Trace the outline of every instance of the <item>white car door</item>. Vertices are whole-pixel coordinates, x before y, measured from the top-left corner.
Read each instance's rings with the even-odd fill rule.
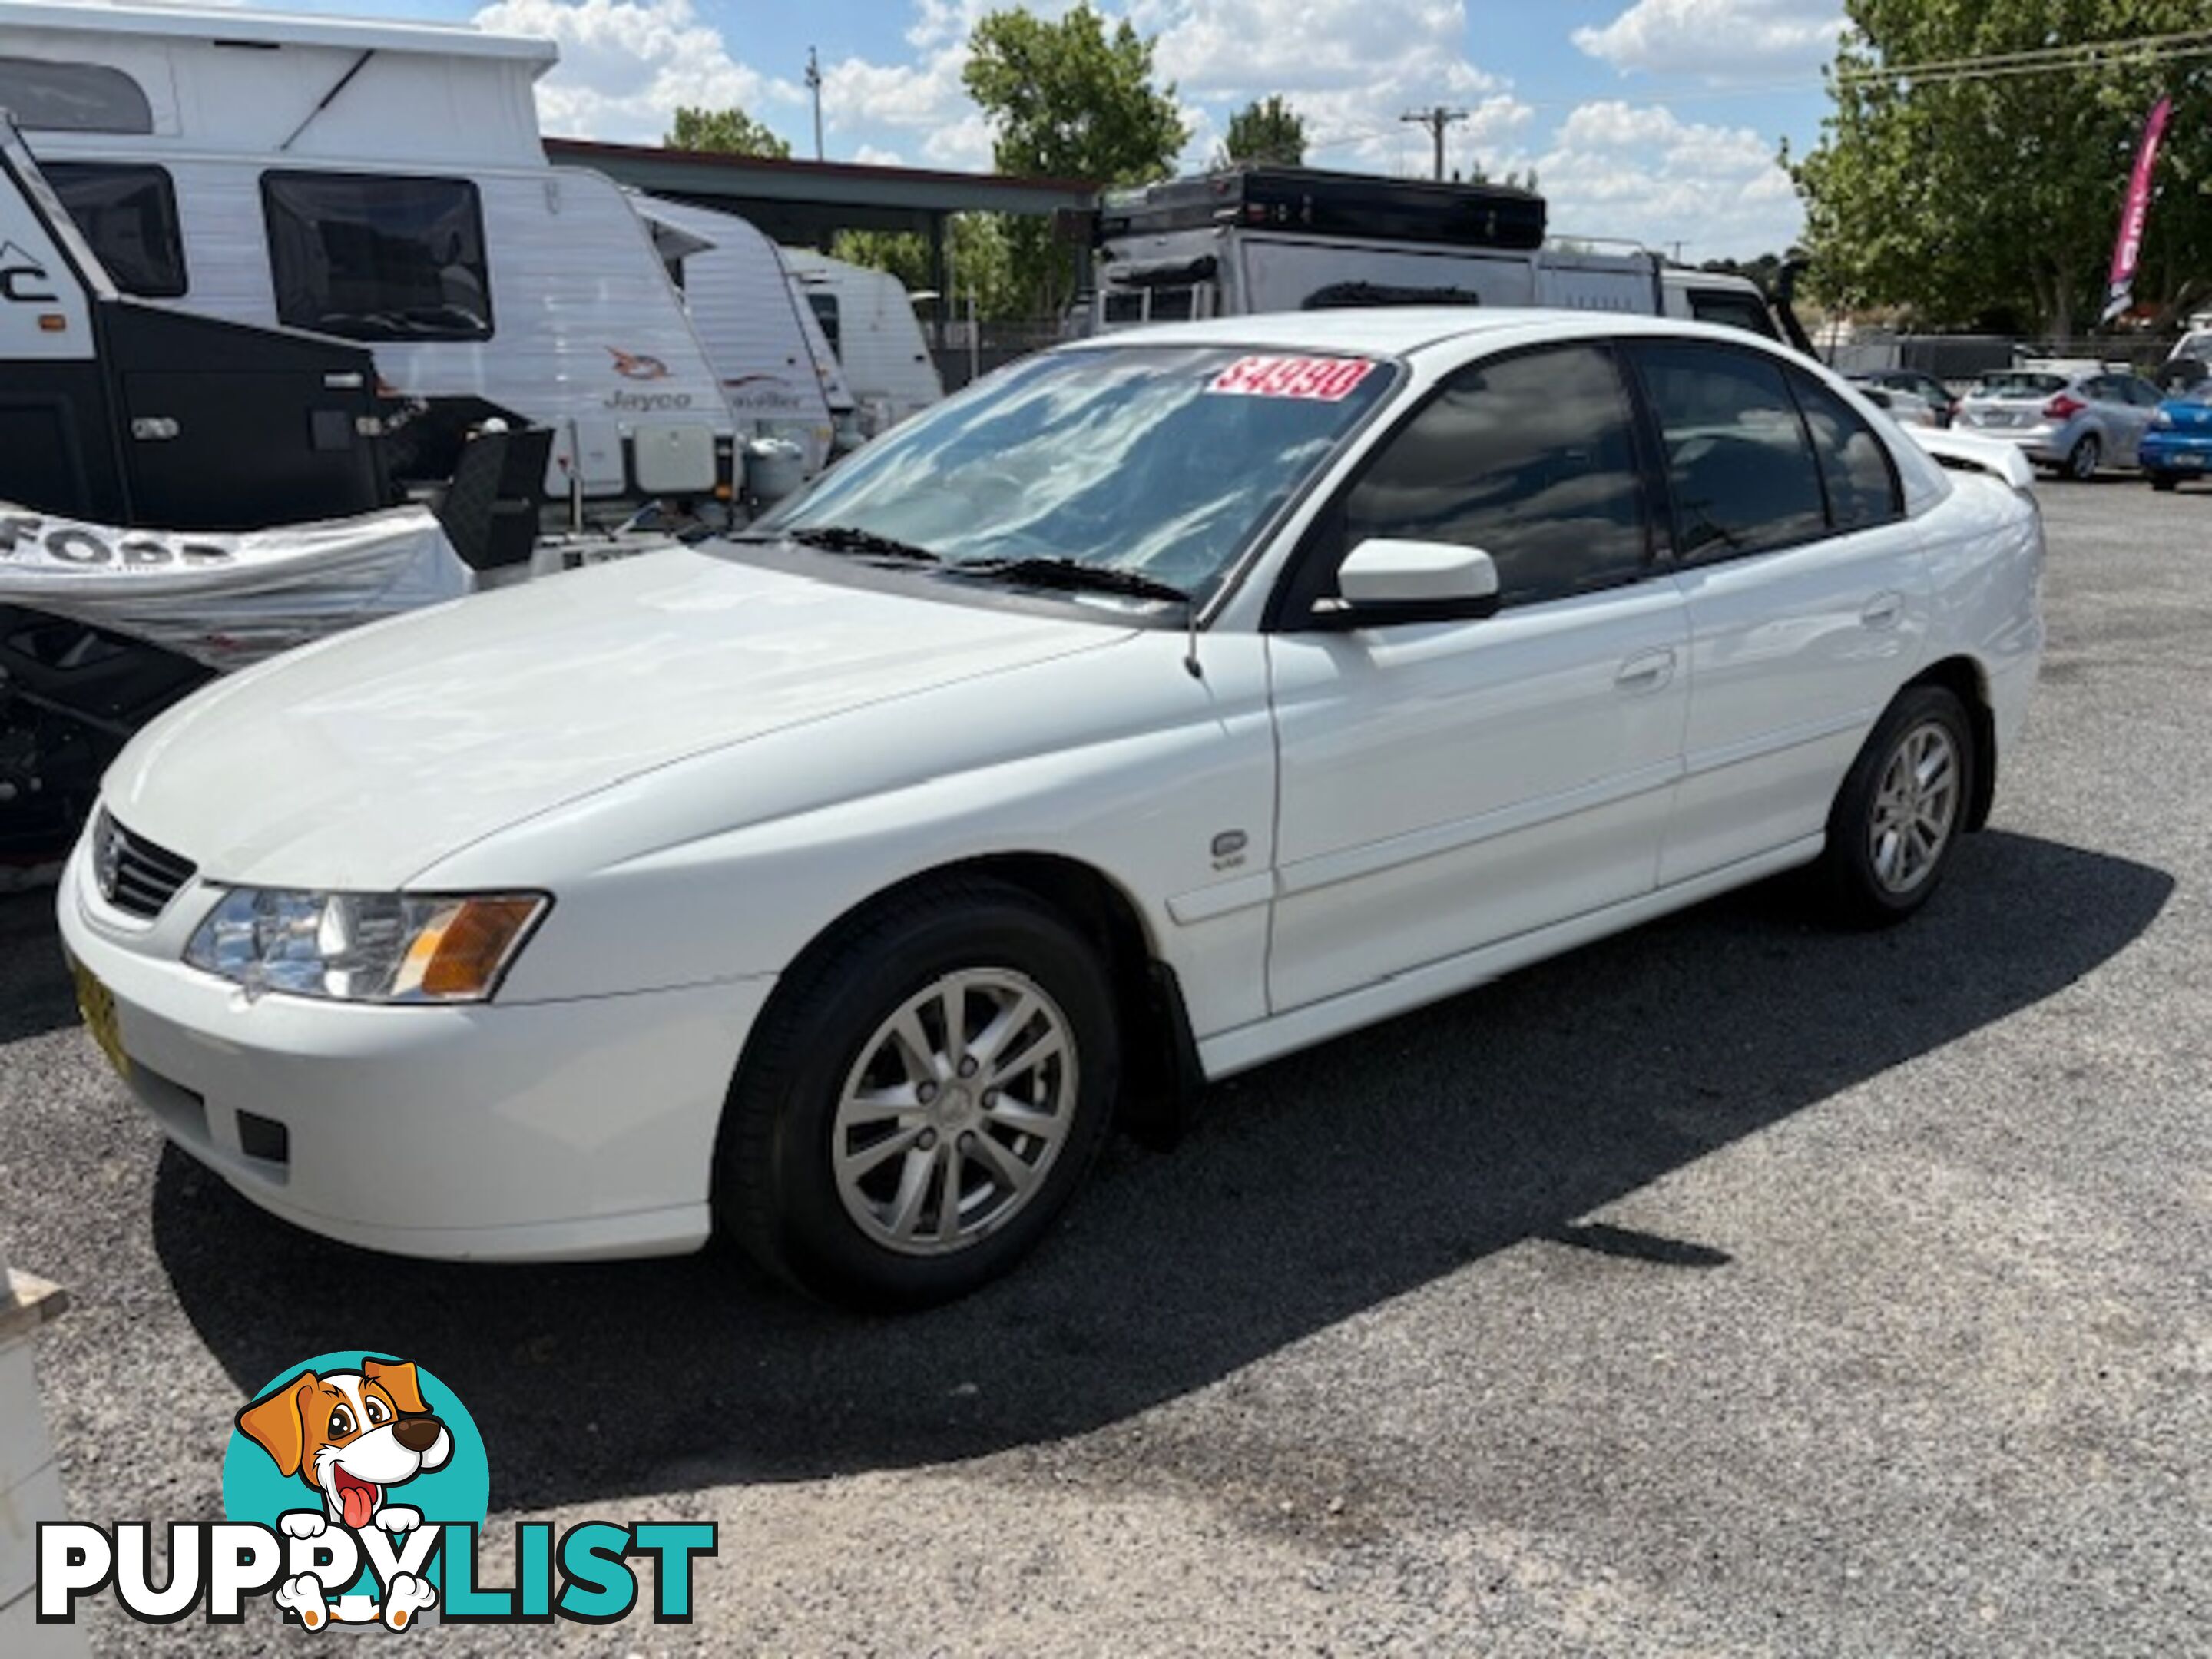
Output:
[[[1673,512],[1677,586],[1687,604],[1691,636],[1685,769],[1658,877],[1663,886],[1822,834],[1834,793],[1875,720],[1920,662],[1927,633],[1930,588],[1913,527],[1903,518],[1900,483],[1886,445],[1841,397],[1771,356],[1703,342],[1641,343],[1631,352],[1662,445]]]
[[[1574,343],[1483,362],[1459,372],[1376,453],[1318,522],[1278,599],[1268,648],[1279,753],[1278,888],[1267,973],[1270,1006],[1280,1012],[1650,890],[1680,752],[1685,713],[1686,605],[1654,561],[1655,540],[1632,407],[1617,356],[1604,344]],[[1488,551],[1498,568],[1501,609],[1482,620],[1404,624],[1347,631],[1320,626],[1344,555],[1373,536],[1449,542]]]

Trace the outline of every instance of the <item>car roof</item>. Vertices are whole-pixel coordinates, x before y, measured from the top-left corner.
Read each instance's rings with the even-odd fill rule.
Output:
[[[1775,343],[1740,327],[1612,312],[1532,307],[1387,307],[1261,313],[1121,329],[1060,347],[1066,351],[1146,344],[1217,344],[1268,351],[1338,353],[1411,359],[1431,350],[1460,348],[1479,342],[1500,348],[1547,340],[1640,335],[1719,339],[1776,349]]]

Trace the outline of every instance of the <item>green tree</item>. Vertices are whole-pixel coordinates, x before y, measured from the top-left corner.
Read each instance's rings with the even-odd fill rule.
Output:
[[[943,316],[965,316],[969,296],[974,295],[980,316],[994,320],[1027,317],[1029,307],[1012,272],[1007,222],[1002,215],[975,213],[953,216],[949,224],[948,240],[952,290],[941,307]],[[836,234],[831,251],[836,258],[890,272],[910,290],[932,289],[937,283],[926,238],[919,234],[846,230]]]
[[[680,106],[674,112],[672,126],[663,140],[665,147],[689,150],[707,151],[773,159],[788,159],[791,150],[788,142],[737,106],[719,110]]]
[[[2093,42],[2136,40],[2204,26],[2202,0],[1848,0],[1849,27],[1828,78],[1833,105],[1817,148],[1789,166],[1806,207],[1812,278],[1825,298],[1844,306],[1902,306],[1922,323],[1952,326],[2019,314],[2062,338],[2094,322],[2141,124],[2157,96],[2175,99],[2149,222],[2138,293],[2178,303],[2212,257],[2212,64],[2144,46],[2080,57],[2062,68],[2028,74],[1893,73],[1896,70]]]
[[[1278,94],[1251,102],[1231,115],[1225,138],[1216,157],[1217,167],[1252,163],[1297,167],[1304,163],[1307,137],[1305,120]]]
[[[994,130],[994,164],[1000,173],[1083,179],[1103,185],[1136,185],[1166,176],[1189,136],[1176,107],[1174,86],[1154,86],[1154,41],[1123,20],[1109,33],[1098,12],[1084,3],[1053,21],[1020,8],[990,12],[978,20],[971,33],[963,83]],[[1056,314],[1073,292],[1073,252],[1048,223],[1024,219],[1005,227],[1013,282],[1040,315]]]

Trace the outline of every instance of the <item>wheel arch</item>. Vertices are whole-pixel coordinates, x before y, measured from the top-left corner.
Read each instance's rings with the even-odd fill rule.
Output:
[[[805,982],[810,964],[838,949],[842,941],[883,909],[965,879],[995,880],[1026,891],[1057,913],[1090,939],[1107,965],[1111,994],[1121,1018],[1123,1087],[1117,1121],[1147,1145],[1169,1146],[1187,1129],[1204,1078],[1180,982],[1172,967],[1156,951],[1141,909],[1123,885],[1096,866],[1065,854],[1006,850],[953,860],[913,872],[858,900],[814,934],[794,957],[749,1036],[738,1065],[741,1071],[761,1030],[778,1015],[783,986]]]
[[[1966,830],[1976,832],[1986,825],[1992,809],[1999,756],[1994,712],[1987,676],[1979,663],[1964,653],[1946,657],[1923,669],[1904,689],[1932,685],[1949,690],[1957,696],[1969,715],[1973,749],[1973,763],[1967,801]]]

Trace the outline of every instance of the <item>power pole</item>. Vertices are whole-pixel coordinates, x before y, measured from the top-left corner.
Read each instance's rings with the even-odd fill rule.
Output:
[[[1448,127],[1468,118],[1469,111],[1440,105],[1427,109],[1407,112],[1401,116],[1401,121],[1427,127],[1431,133],[1434,153],[1434,178],[1440,182],[1445,178],[1445,138]]]
[[[818,161],[824,160],[821,97],[823,82],[816,47],[810,46],[805,82],[811,94],[812,100],[815,159]]]

